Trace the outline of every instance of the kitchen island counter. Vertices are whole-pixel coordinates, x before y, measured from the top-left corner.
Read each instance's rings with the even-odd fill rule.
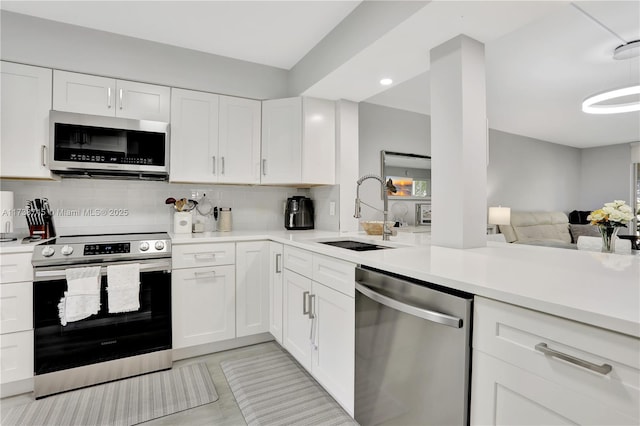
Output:
[[[197,234],[172,234],[172,244],[244,241],[267,239],[351,262],[486,297],[622,333],[640,338],[640,255],[624,255],[555,248],[488,242],[486,247],[470,249],[455,249],[429,245],[429,233],[400,233],[387,242],[378,237],[368,236],[363,233],[345,233],[318,231],[274,231],[268,232],[235,231]],[[340,239],[354,239],[395,247],[390,249],[360,252],[329,246],[320,242]]]

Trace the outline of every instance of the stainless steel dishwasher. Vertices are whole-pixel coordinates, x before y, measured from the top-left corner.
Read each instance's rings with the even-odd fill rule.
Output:
[[[355,419],[361,425],[468,425],[471,339],[472,295],[365,267],[358,267],[356,271],[355,320]]]

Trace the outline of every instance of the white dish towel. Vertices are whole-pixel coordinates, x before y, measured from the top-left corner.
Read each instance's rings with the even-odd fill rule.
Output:
[[[140,278],[140,263],[133,263],[131,264],[113,265],[107,266],[107,273],[108,309],[109,313],[120,313],[140,310],[139,294]]]
[[[58,305],[59,317],[62,325],[66,326],[68,322],[78,321],[98,313],[100,306],[100,265],[95,267],[73,268],[67,269],[65,272],[67,283],[67,288]]]

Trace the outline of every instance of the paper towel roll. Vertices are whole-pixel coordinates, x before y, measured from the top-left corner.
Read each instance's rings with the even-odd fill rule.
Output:
[[[13,232],[13,219],[14,211],[13,213],[14,201],[14,193],[11,191],[0,191],[0,233],[4,234]]]

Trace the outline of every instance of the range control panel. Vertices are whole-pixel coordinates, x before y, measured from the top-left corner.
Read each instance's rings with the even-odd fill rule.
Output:
[[[111,254],[115,254],[130,253],[131,245],[130,243],[111,243],[107,244],[87,244],[84,246],[84,250],[83,254],[86,256],[98,255]]]

